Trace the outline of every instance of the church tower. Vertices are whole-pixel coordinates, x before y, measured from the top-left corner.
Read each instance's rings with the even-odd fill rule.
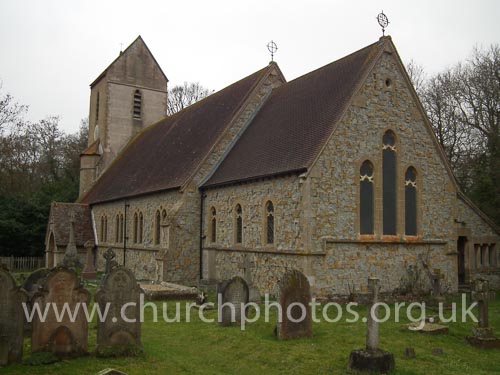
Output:
[[[140,35],[128,48],[124,51],[91,83],[88,148],[80,154],[80,198],[84,195],[112,162],[121,150],[141,129],[158,121],[166,116],[167,100],[167,78]]]

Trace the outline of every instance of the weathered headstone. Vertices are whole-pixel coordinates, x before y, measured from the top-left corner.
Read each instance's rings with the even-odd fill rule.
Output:
[[[64,266],[72,268],[76,268],[81,265],[78,256],[74,231],[75,215],[72,211],[69,226],[69,238],[68,242],[62,262]]]
[[[28,299],[27,294],[24,290],[17,286],[14,279],[5,266],[0,266],[0,366],[4,366],[14,362],[20,362],[22,358],[23,348],[24,314],[22,306]]]
[[[93,253],[94,247],[95,245],[93,241],[88,241],[84,244],[87,252],[86,257],[86,263],[84,268],[82,272],[82,278],[86,280],[95,280],[97,276],[97,273],[94,264],[94,258]]]
[[[91,294],[81,286],[75,271],[64,266],[56,266],[47,276],[41,291],[36,294],[33,299],[33,308],[38,308],[43,313],[47,307],[47,315],[42,322],[38,314],[34,314],[32,334],[32,352],[52,352],[60,357],[81,355],[87,353],[88,322],[83,310],[83,304],[89,304]],[[64,306],[74,315],[70,317],[68,313],[62,314]]]
[[[140,296],[141,290],[132,272],[124,267],[120,266],[112,269],[110,273],[106,275],[100,287],[95,294],[95,300],[101,310],[104,311],[107,305],[109,309],[108,315],[104,321],[98,321],[97,330],[97,345],[96,352],[98,356],[136,355],[142,350],[141,335],[140,308]],[[126,316],[122,316],[122,306],[133,302],[136,305],[130,305],[124,312]],[[127,322],[127,320],[135,320],[135,322]]]
[[[478,326],[473,328],[472,336],[467,336],[466,340],[472,345],[479,348],[500,348],[500,339],[494,336],[492,329],[489,326],[488,312],[489,290],[489,284],[487,280],[479,279],[473,280],[472,293],[472,299],[478,303]]]
[[[392,371],[395,365],[393,354],[389,352],[379,349],[379,342],[378,317],[378,305],[379,301],[378,296],[380,290],[379,279],[375,278],[368,278],[368,287],[372,297],[371,302],[368,306],[367,331],[366,338],[366,349],[353,350],[350,354],[348,366],[349,370],[361,371],[373,373],[386,373]]]
[[[236,276],[230,280],[218,285],[218,322],[220,326],[228,326],[235,322],[241,322],[241,311],[244,305],[248,303],[249,299],[249,291],[247,283],[240,277]]]
[[[306,276],[297,270],[290,270],[285,273],[279,283],[279,303],[281,307],[281,320],[279,315],[276,330],[276,336],[280,339],[292,339],[304,337],[312,337],[312,327],[311,298],[310,284]]]
[[[431,302],[437,302],[435,303],[443,302],[444,300],[442,292],[442,281],[444,277],[444,275],[442,274],[440,269],[434,269],[434,271],[431,275],[432,283],[432,293],[433,301]]]
[[[27,292],[30,299],[32,298],[37,291],[39,291],[43,284],[46,277],[51,270],[48,268],[40,268],[30,274],[23,284],[23,289]]]
[[[113,267],[113,260],[116,256],[116,255],[112,248],[108,248],[103,255],[104,258],[106,262],[105,265],[105,273],[103,277],[110,273]]]

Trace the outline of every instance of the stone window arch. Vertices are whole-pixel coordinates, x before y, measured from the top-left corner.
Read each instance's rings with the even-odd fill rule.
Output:
[[[397,235],[397,196],[396,192],[397,188],[397,182],[396,178],[397,174],[397,146],[395,133],[391,130],[387,130],[383,135],[382,158],[382,197],[383,219],[383,235]]]
[[[266,244],[274,244],[275,240],[275,214],[274,205],[272,201],[268,200],[265,205],[265,213],[266,217],[265,222],[265,233],[266,235],[265,240]]]
[[[101,218],[101,234],[100,238],[101,242],[107,242],[107,219],[106,215],[102,215]]]
[[[133,119],[140,120],[142,116],[142,93],[141,91],[137,89],[134,93],[133,102]]]
[[[405,235],[410,236],[416,236],[417,234],[417,173],[416,169],[412,166],[406,169],[405,178]]]
[[[120,241],[120,215],[118,214],[116,214],[115,221],[115,243],[119,243]]]
[[[370,160],[365,160],[361,165],[359,170],[360,178],[359,202],[360,206],[360,235],[374,235],[374,167]]]
[[[243,234],[242,232],[243,226],[242,205],[238,204],[235,207],[235,212],[234,210],[235,216],[235,221],[234,219],[235,227],[234,225],[235,231],[235,243],[238,244],[242,244]]]
[[[215,243],[217,240],[217,213],[216,208],[212,206],[210,210],[210,242]]]

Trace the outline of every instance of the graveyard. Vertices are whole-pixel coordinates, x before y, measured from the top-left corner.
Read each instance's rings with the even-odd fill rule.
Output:
[[[277,321],[275,312],[267,323],[262,317],[252,323],[256,311],[247,311],[248,320],[243,331],[239,322],[232,324],[217,324],[217,309],[204,309],[204,319],[214,319],[210,324],[201,320],[197,309],[190,309],[190,319],[186,318],[186,304],[195,304],[193,300],[154,301],[159,317],[157,322],[153,321],[153,308],[147,305],[144,310],[144,323],[124,329],[124,322],[117,323],[122,329],[118,336],[107,335],[115,329],[109,322],[100,328],[96,318],[88,324],[88,329],[69,326],[69,330],[76,329],[75,335],[82,335],[77,341],[87,348],[77,348],[78,355],[62,358],[55,363],[43,364],[49,358],[43,355],[32,355],[35,343],[28,337],[24,337],[22,362],[0,368],[0,374],[96,374],[103,370],[112,368],[127,374],[163,374],[168,373],[205,374],[253,374],[257,373],[324,374],[346,374],[350,353],[364,347],[368,350],[382,348],[385,353],[392,353],[395,363],[394,374],[488,374],[500,371],[500,352],[496,349],[476,348],[466,341],[473,332],[489,330],[498,335],[500,328],[500,297],[488,295],[488,318],[485,323],[487,328],[472,322],[443,323],[449,328],[447,334],[433,335],[411,331],[406,327],[410,322],[404,313],[398,323],[392,318],[373,329],[373,321],[362,322],[367,315],[367,304],[384,299],[376,293],[377,279],[369,282],[374,292],[373,299],[360,299],[364,303],[352,308],[362,319],[350,323],[346,316],[334,322],[323,319],[318,323],[299,325],[295,329],[291,323],[278,325],[278,338],[275,331]],[[55,283],[58,293],[40,294],[37,298],[55,298],[71,291],[81,300],[91,300],[91,304],[109,302],[115,307],[128,301],[138,299],[139,290],[134,278],[125,268],[115,266],[103,283],[96,281],[84,282],[81,288],[75,285],[71,288],[73,274],[62,269],[64,277],[49,274],[47,284]],[[284,306],[294,301],[309,301],[307,278],[295,271],[286,274],[280,287],[285,291],[275,300]],[[241,302],[248,301],[248,290],[243,279],[237,277],[226,283],[223,302],[231,300]],[[103,345],[113,345],[113,341],[126,342],[138,349],[131,352],[109,352],[102,357]],[[161,311],[166,307],[168,317],[173,318],[177,303],[181,305],[179,322],[164,322]],[[447,297],[447,306],[455,302],[459,316],[463,299],[457,295]],[[473,298],[483,298],[485,285],[480,284]],[[337,309],[328,309],[327,317],[332,321],[338,316]],[[217,302],[215,291],[207,291],[208,302]],[[437,307],[429,306],[426,315],[438,315]],[[316,308],[316,316],[322,317],[324,302]],[[390,303],[390,317],[395,316],[395,304]],[[99,334],[112,339],[108,342],[99,338]],[[385,309],[379,309],[378,316],[388,313]],[[136,316],[139,312],[131,310],[130,315]],[[445,309],[444,318],[452,313]],[[25,300],[22,292],[17,298]],[[339,303],[345,312],[345,303]],[[372,327],[368,336],[367,325]],[[467,304],[471,303],[467,294]]]

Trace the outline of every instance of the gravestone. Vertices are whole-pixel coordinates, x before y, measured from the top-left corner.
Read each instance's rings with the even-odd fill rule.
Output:
[[[241,312],[243,305],[248,303],[249,299],[249,291],[247,283],[240,277],[236,276],[230,280],[218,285],[217,291],[218,301],[218,320],[219,326],[228,326],[236,322],[241,322]],[[234,316],[232,315],[234,310]]]
[[[494,336],[492,328],[489,325],[488,311],[489,293],[489,284],[487,280],[481,279],[477,279],[473,281],[472,290],[472,299],[478,303],[478,326],[473,328],[472,332],[472,336],[467,336],[466,340],[472,345],[479,348],[500,348],[500,339]]]
[[[110,273],[113,267],[114,263],[113,259],[117,256],[116,255],[112,248],[108,248],[103,255],[103,256],[105,259],[105,274],[103,275],[103,279],[104,279],[106,275]]]
[[[84,246],[86,250],[86,262],[84,268],[82,272],[82,278],[86,280],[95,280],[97,277],[97,273],[94,264],[94,249],[95,245],[94,241],[87,241]]]
[[[39,291],[43,284],[48,273],[50,272],[50,268],[40,268],[30,274],[23,284],[23,289],[27,292],[28,296],[28,300],[27,305],[28,313],[31,314],[32,304],[32,299],[35,294]],[[31,336],[32,322],[28,322],[25,316],[25,321],[24,325],[25,335]]]
[[[22,358],[23,348],[24,318],[22,303],[26,303],[28,298],[27,294],[24,290],[17,286],[14,279],[5,266],[1,265],[0,268],[0,366],[4,366],[14,362],[20,362]]]
[[[32,334],[32,352],[51,352],[60,357],[81,355],[87,353],[88,322],[83,310],[83,304],[89,305],[90,293],[81,286],[75,271],[64,266],[57,266],[49,272],[42,288],[33,298],[33,308],[39,307],[40,311],[45,312],[46,306],[50,304],[44,321],[42,322],[38,314],[34,314]],[[55,311],[61,314],[64,305],[74,316],[70,317],[68,313],[64,314],[59,321]],[[80,307],[76,311],[78,304]]]
[[[96,355],[101,356],[135,355],[142,351],[141,336],[140,307],[140,296],[141,290],[137,282],[133,273],[121,265],[111,270],[111,272],[105,276],[100,286],[95,295],[95,300],[102,312],[109,305],[109,312],[105,321],[98,321],[97,330],[97,342]],[[130,306],[124,311],[125,317],[121,313],[122,306],[129,303],[135,303],[135,306]],[[134,324],[125,320],[135,320]]]
[[[311,293],[309,281],[306,276],[297,270],[290,270],[285,273],[279,283],[279,293],[278,298],[281,309],[281,320],[279,316],[276,328],[276,336],[280,339],[292,339],[304,337],[312,337]]]
[[[378,296],[380,289],[379,279],[375,278],[368,278],[368,288],[371,293],[371,302],[368,306],[367,331],[366,338],[366,349],[353,350],[350,354],[348,366],[348,370],[352,370],[373,373],[387,373],[393,370],[395,365],[393,353],[379,349],[378,304],[379,301]]]

